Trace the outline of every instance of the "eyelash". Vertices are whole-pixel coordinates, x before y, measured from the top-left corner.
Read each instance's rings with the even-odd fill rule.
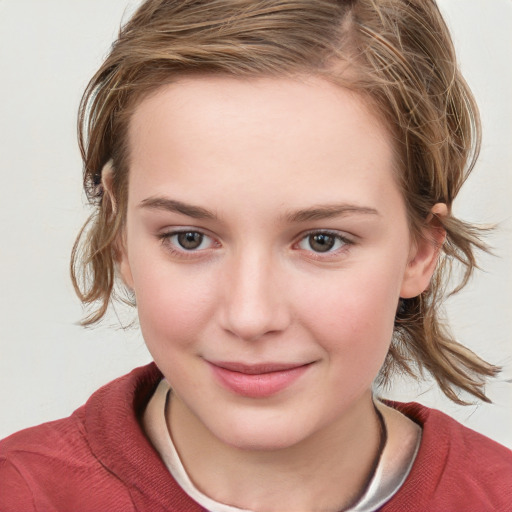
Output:
[[[316,259],[328,259],[334,256],[338,256],[342,253],[348,250],[350,246],[354,245],[355,242],[346,236],[336,231],[324,230],[312,230],[301,235],[297,242],[294,244],[294,248],[296,247],[300,250],[308,251],[310,257]],[[314,236],[321,236],[332,237],[334,240],[334,244],[338,243],[341,245],[332,250],[332,247],[325,251],[315,251],[312,249],[303,249],[298,246],[305,241],[307,243],[308,239]]]
[[[174,255],[183,258],[193,258],[199,256],[210,249],[220,247],[220,243],[215,241],[215,239],[202,231],[195,229],[181,229],[177,230],[158,234],[157,237],[165,248]],[[302,234],[291,248],[308,252],[310,257],[314,259],[327,259],[346,251],[350,245],[354,245],[354,241],[336,231],[322,230],[313,230]],[[337,243],[341,245],[333,250],[331,246],[325,251],[314,251],[309,243],[310,249],[300,247],[300,243],[307,242],[309,238],[315,236],[322,236],[334,238],[334,248]],[[188,250],[182,246],[179,242],[173,242],[173,238],[185,234],[201,235],[202,239],[198,248]],[[201,249],[201,246],[206,238],[211,240],[209,247]]]
[[[205,239],[211,239],[211,246],[220,246],[220,244],[211,237],[203,232],[196,229],[181,229],[178,230],[162,233],[156,236],[160,240],[163,246],[174,255],[183,258],[197,257],[199,254],[195,253],[202,253],[213,247],[203,248],[204,249],[197,248],[188,250],[179,244],[179,242],[173,242],[173,238],[182,235],[190,234],[199,235],[203,238],[199,246],[200,247],[203,243]]]

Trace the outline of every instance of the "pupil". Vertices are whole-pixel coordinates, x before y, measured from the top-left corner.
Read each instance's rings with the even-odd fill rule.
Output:
[[[178,234],[178,243],[184,248],[189,250],[198,248],[201,244],[203,239],[203,235],[197,232],[186,232]]]
[[[330,250],[334,246],[335,242],[335,238],[333,236],[326,234],[316,234],[314,235],[310,235],[309,240],[310,245],[313,250],[317,252],[326,252]]]

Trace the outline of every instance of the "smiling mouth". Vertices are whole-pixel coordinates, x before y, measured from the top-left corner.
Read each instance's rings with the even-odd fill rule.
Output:
[[[217,381],[226,389],[238,395],[253,398],[264,398],[269,397],[278,393],[289,387],[309,370],[313,363],[299,364],[301,363],[266,363],[250,365],[236,362],[208,362]]]

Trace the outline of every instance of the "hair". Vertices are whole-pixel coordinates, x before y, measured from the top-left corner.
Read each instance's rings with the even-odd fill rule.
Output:
[[[128,125],[135,109],[150,93],[184,75],[222,74],[237,77],[292,77],[307,74],[326,78],[363,95],[374,107],[394,137],[399,163],[398,179],[406,205],[412,234],[420,237],[433,204],[446,203],[449,214],[436,220],[446,232],[446,241],[440,249],[440,259],[429,288],[417,297],[399,300],[391,346],[380,374],[380,383],[386,383],[398,371],[419,378],[430,372],[448,398],[458,403],[468,403],[460,397],[461,389],[487,402],[484,387],[486,379],[499,371],[455,340],[444,323],[441,306],[454,262],[464,269],[453,293],[464,287],[476,266],[475,249],[487,250],[481,239],[482,229],[453,217],[451,205],[476,162],[480,146],[480,121],[475,101],[457,66],[453,45],[446,25],[434,0],[146,0],[122,28],[106,59],[87,86],[79,110],[79,142],[84,164],[84,189],[95,210],[78,235],[72,252],[71,271],[74,288],[83,303],[95,309],[82,321],[84,325],[96,324],[106,313],[109,303],[120,295],[115,292],[118,245],[125,222],[130,155],[127,140]],[[103,192],[100,173],[107,164],[112,174],[112,194]]]

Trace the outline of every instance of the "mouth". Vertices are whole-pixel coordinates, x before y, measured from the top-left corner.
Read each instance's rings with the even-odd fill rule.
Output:
[[[216,379],[221,386],[233,393],[242,396],[252,398],[266,398],[275,395],[289,387],[304,375],[314,363],[272,363],[248,364],[237,362],[208,362],[209,365]]]

